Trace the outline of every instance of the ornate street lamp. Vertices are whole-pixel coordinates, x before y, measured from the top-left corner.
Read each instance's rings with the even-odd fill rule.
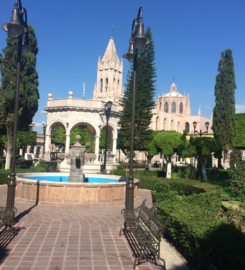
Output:
[[[209,122],[207,122],[205,123],[206,131],[204,132],[203,133],[201,129],[200,132],[196,131],[197,122],[195,120],[193,123],[194,131],[194,135],[196,132],[199,136],[200,134],[200,138],[203,134],[208,134]]]
[[[101,173],[106,174],[106,155],[107,145],[108,129],[108,124],[111,112],[112,103],[113,102],[109,101],[104,105],[105,109],[106,119],[107,120],[106,129],[106,135],[105,144],[104,159],[104,163],[105,164],[101,165]]]
[[[131,36],[128,52],[122,56],[127,59],[130,63],[134,63],[133,70],[133,94],[132,99],[131,132],[130,155],[130,160],[129,175],[128,180],[126,186],[126,197],[125,206],[126,210],[134,209],[134,192],[133,163],[134,141],[135,116],[135,101],[136,83],[137,61],[138,56],[137,51],[138,49],[142,49],[145,45],[151,43],[146,38],[144,34],[143,15],[142,7],[140,7],[138,13],[137,18],[133,20]]]
[[[4,221],[5,225],[10,227],[14,225],[15,212],[16,210],[14,206],[15,195],[16,181],[15,165],[16,153],[16,145],[18,122],[19,98],[20,73],[21,65],[22,45],[23,47],[23,53],[28,53],[32,48],[27,44],[28,40],[27,35],[28,37],[27,28],[27,14],[26,9],[22,7],[21,0],[15,0],[14,10],[12,12],[12,16],[10,22],[3,25],[2,27],[8,34],[14,38],[18,38],[18,49],[16,71],[16,88],[15,99],[14,120],[13,143],[12,157],[11,170],[10,176],[8,184],[7,197],[6,207],[4,213]],[[25,20],[23,19],[25,14]],[[25,36],[23,39],[23,34]]]

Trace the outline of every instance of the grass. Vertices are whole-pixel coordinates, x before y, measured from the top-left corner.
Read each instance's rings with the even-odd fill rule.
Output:
[[[230,188],[231,186],[231,179],[210,179],[209,178],[208,183],[222,187],[223,192],[222,195],[223,197],[227,197],[235,200],[236,198],[232,193]]]
[[[222,192],[222,197],[226,197],[231,199],[233,201],[222,201],[222,204],[224,208],[229,209],[233,208],[237,208],[240,201],[237,200],[237,197],[233,195],[230,188],[231,184],[231,179],[210,179],[209,178],[208,183],[220,186],[221,188],[222,186],[223,194]]]

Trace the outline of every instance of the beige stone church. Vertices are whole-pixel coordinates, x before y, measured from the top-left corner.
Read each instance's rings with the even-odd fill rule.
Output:
[[[73,92],[70,91],[67,98],[61,99],[58,97],[54,98],[51,92],[48,96],[47,106],[44,108],[47,113],[47,122],[45,138],[45,159],[49,159],[52,151],[51,138],[52,130],[57,126],[61,126],[65,129],[66,137],[65,153],[69,153],[70,149],[70,132],[81,125],[86,125],[87,129],[91,135],[90,152],[94,152],[96,156],[95,160],[90,160],[84,167],[84,172],[89,171],[98,172],[103,161],[103,155],[99,154],[99,140],[101,131],[106,125],[106,120],[104,106],[107,101],[113,101],[109,123],[109,131],[111,155],[108,158],[108,170],[113,169],[119,160],[118,152],[116,148],[118,135],[118,122],[121,109],[119,105],[119,100],[124,96],[123,81],[123,62],[119,58],[117,54],[114,40],[111,36],[103,58],[98,60],[97,75],[97,79],[93,91],[93,99],[81,99],[73,98]],[[197,121],[197,130],[205,130],[205,122],[209,122],[211,127],[211,120],[201,116],[200,109],[197,116],[190,116],[190,104],[189,95],[183,95],[178,92],[176,84],[173,83],[170,88],[170,92],[158,97],[155,107],[153,111],[154,114],[150,128],[154,130],[175,130],[182,133],[185,128],[189,133],[193,132],[192,122]],[[64,159],[61,165],[61,170],[68,171],[70,166],[68,160]],[[145,160],[145,153],[138,153],[137,160]],[[122,160],[123,156],[119,159]]]

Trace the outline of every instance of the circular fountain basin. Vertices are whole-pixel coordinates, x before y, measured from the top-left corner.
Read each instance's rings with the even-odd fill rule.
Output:
[[[127,177],[122,176],[110,175],[88,174],[85,175],[85,182],[68,182],[69,173],[23,173],[21,174],[17,174],[16,180],[17,184],[16,189],[16,198],[23,201],[32,201],[39,204],[77,205],[82,204],[102,204],[123,202],[125,201],[126,185]],[[138,192],[138,179],[134,179],[135,188],[134,191],[134,196],[136,199]]]

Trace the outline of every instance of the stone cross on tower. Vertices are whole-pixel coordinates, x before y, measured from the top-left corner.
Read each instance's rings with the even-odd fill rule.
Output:
[[[114,31],[113,23],[110,30],[111,30],[111,37],[113,37],[113,29]]]

